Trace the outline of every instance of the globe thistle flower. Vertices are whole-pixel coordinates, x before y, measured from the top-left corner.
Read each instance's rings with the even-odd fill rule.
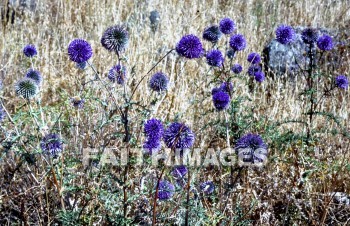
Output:
[[[247,58],[247,61],[251,63],[252,64],[257,64],[261,62],[261,58],[259,54],[254,52],[253,52],[249,54]]]
[[[258,73],[257,71],[254,75],[255,80],[260,83],[264,81],[265,80],[265,76],[264,72],[260,71]]]
[[[43,79],[39,71],[32,69],[31,69],[26,73],[25,77],[28,78],[29,78],[35,81],[35,82],[39,87],[41,84]]]
[[[234,64],[231,69],[231,71],[236,74],[237,74],[241,73],[243,69],[241,65],[239,64]]]
[[[78,109],[82,109],[84,107],[85,101],[85,100],[77,96],[76,96],[72,98],[71,97],[70,101],[73,107],[77,108]]]
[[[21,96],[26,99],[30,99],[34,97],[38,92],[38,87],[36,83],[33,79],[28,78],[24,78],[22,79],[16,83],[15,88],[16,95]]]
[[[2,106],[0,106],[0,122],[4,121],[4,120],[6,117],[6,113]]]
[[[75,39],[69,44],[68,49],[68,53],[70,60],[76,63],[82,63],[88,61],[92,56],[92,48],[90,44],[86,41],[82,39]]]
[[[182,165],[177,165],[179,166],[174,166],[174,167],[171,173],[172,173],[173,177],[177,179],[181,179],[182,178],[187,174],[188,170],[186,166]]]
[[[174,122],[172,122],[165,131],[163,137],[163,139],[165,143],[168,148],[185,149],[192,147],[194,143],[195,137],[194,133],[191,131],[189,127],[182,123]]]
[[[242,136],[236,143],[235,148],[238,155],[239,163],[241,165],[255,165],[260,166],[264,164],[265,161],[266,163],[267,157],[267,146],[259,135],[249,133],[249,134]]]
[[[236,51],[232,49],[230,49],[226,52],[226,56],[230,59],[233,59],[235,56]]]
[[[251,65],[248,69],[248,73],[250,76],[254,76],[255,74],[256,73],[262,71],[261,67],[258,65]]]
[[[153,118],[148,120],[147,120],[145,124],[144,125],[144,132],[147,137],[151,137],[158,138],[160,139],[163,135],[164,131],[164,128],[162,123],[160,120]]]
[[[231,34],[235,29],[235,24],[233,20],[229,18],[224,18],[220,21],[219,25],[220,27],[220,31],[224,34]]]
[[[148,137],[146,141],[143,143],[143,147],[146,151],[147,153],[151,155],[156,152],[158,152],[161,148],[161,139],[160,139],[157,137]]]
[[[203,54],[203,49],[202,44],[197,36],[190,34],[191,35],[186,35],[182,37],[180,41],[177,43],[176,48],[176,52],[181,56],[185,57],[189,59],[200,58]]]
[[[332,37],[331,37],[328,35],[324,35],[320,37],[319,37],[317,41],[317,45],[319,49],[325,51],[329,51],[333,49],[334,45],[333,46],[333,41]]]
[[[56,157],[62,152],[63,148],[63,143],[59,135],[57,134],[52,133],[43,137],[41,141],[40,146],[42,150],[43,153],[50,156],[55,158]]]
[[[117,64],[109,70],[108,77],[109,80],[114,83],[115,82],[120,85],[124,85],[126,78],[126,68],[123,66],[119,64]]]
[[[30,44],[28,45],[26,45],[23,50],[23,52],[25,56],[30,58],[35,56],[37,55],[37,51],[34,45]]]
[[[129,40],[129,35],[125,27],[123,26],[117,25],[115,26],[109,27],[103,34],[101,39],[101,43],[103,47],[109,51],[113,51],[117,53],[122,52],[127,48]]]
[[[150,16],[149,17],[152,31],[155,32],[157,29],[158,25],[160,21],[160,15],[158,11],[156,10],[154,10],[150,12]]]
[[[217,43],[221,37],[222,35],[222,34],[218,26],[217,25],[213,25],[205,29],[202,36],[204,40],[214,43]]]
[[[166,180],[160,180],[158,186],[158,199],[161,200],[168,200],[174,195],[175,189],[174,185],[168,181]]]
[[[230,39],[229,44],[231,48],[235,51],[241,51],[245,49],[246,47],[246,41],[243,35],[239,34],[237,34],[230,37]]]
[[[349,84],[347,77],[343,75],[340,75],[336,77],[335,81],[335,85],[339,88],[343,89],[347,89]]]
[[[212,96],[213,95],[218,92],[221,91],[223,91],[219,88],[214,87],[212,90],[211,94],[212,92]]]
[[[231,94],[229,93],[233,92],[233,86],[232,82],[223,82],[220,86],[220,90],[227,93],[227,94]]]
[[[206,60],[208,64],[209,65],[215,67],[221,67],[224,61],[224,58],[221,52],[222,51],[216,50],[210,50],[206,55]]]
[[[168,82],[169,82],[168,78],[164,73],[160,72],[156,73],[151,77],[149,84],[149,86],[153,91],[160,92],[166,90],[167,90],[168,86]]]
[[[87,66],[87,62],[85,60],[84,62],[78,63],[76,63],[76,67],[81,70],[85,70]]]
[[[316,42],[318,38],[318,34],[316,30],[312,28],[305,28],[302,32],[301,37],[304,43],[308,44],[312,44]]]
[[[276,30],[276,40],[282,44],[286,45],[294,41],[295,37],[295,33],[294,29],[290,26],[286,25],[280,25]]]
[[[214,192],[215,188],[215,186],[213,182],[211,181],[206,181],[208,182],[204,182],[200,184],[200,189],[204,194],[208,195]]]
[[[223,91],[219,91],[215,93],[212,96],[214,107],[219,111],[223,110],[228,108],[230,101],[230,97],[228,93]]]

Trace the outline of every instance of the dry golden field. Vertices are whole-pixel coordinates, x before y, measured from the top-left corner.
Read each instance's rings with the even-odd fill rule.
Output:
[[[194,34],[201,38],[203,30],[209,25],[218,23],[223,17],[230,17],[235,21],[238,32],[247,38],[247,48],[238,54],[233,61],[242,64],[244,72],[248,68],[247,55],[251,52],[261,53],[268,41],[274,38],[276,27],[281,24],[329,29],[344,34],[345,47],[341,52],[342,65],[334,71],[324,70],[330,76],[345,75],[350,79],[350,0],[246,0],[229,1],[225,0],[174,0],[170,1],[92,0],[38,0],[34,11],[16,6],[7,7],[8,0],[2,0],[0,32],[0,78],[3,83],[1,101],[12,118],[7,118],[1,126],[1,141],[6,140],[8,131],[16,131],[18,136],[14,146],[8,150],[2,145],[0,160],[0,206],[0,225],[162,225],[350,225],[350,205],[335,202],[335,191],[347,195],[350,203],[350,90],[337,90],[322,100],[317,111],[328,113],[316,116],[310,128],[314,131],[314,139],[306,142],[301,138],[307,131],[305,124],[293,121],[309,121],[306,113],[308,101],[299,95],[307,86],[302,75],[290,80],[285,76],[277,78],[267,77],[261,85],[233,77],[234,91],[232,98],[238,106],[234,114],[230,111],[216,112],[213,107],[211,95],[214,73],[203,59],[189,60],[179,57],[175,51],[158,64],[152,72],[163,71],[170,77],[169,90],[163,95],[154,94],[148,87],[148,76],[137,86],[138,82],[185,34]],[[178,120],[187,124],[196,135],[195,146],[202,149],[232,147],[240,135],[250,132],[261,134],[269,147],[268,164],[262,168],[216,167],[196,167],[190,170],[193,187],[206,180],[213,180],[216,186],[215,197],[201,197],[197,202],[186,199],[186,189],[174,196],[172,201],[159,203],[156,208],[159,213],[154,221],[152,189],[142,193],[141,182],[150,183],[162,170],[153,166],[105,167],[98,173],[82,165],[82,148],[107,145],[115,147],[142,147],[142,127],[145,120],[153,117],[160,119],[166,124]],[[106,83],[108,70],[117,63],[117,57],[103,48],[100,42],[104,29],[117,24],[125,24],[129,33],[129,46],[124,54],[128,75],[125,91],[116,87],[111,88],[118,105],[125,107],[123,93],[130,97],[133,90],[138,88],[131,102],[138,103],[129,109],[130,143],[123,142],[123,122],[116,112],[110,93],[98,82],[92,82],[82,88],[82,84],[94,78],[94,70],[79,71],[68,58],[67,47],[74,38],[86,39],[93,47],[93,56],[90,61]],[[29,43],[34,44],[39,52],[33,63],[43,76],[44,82],[37,102],[30,104],[15,94],[14,84],[24,76],[32,62],[22,54],[23,47]],[[51,130],[61,133],[65,145],[63,157],[52,162],[40,156],[39,142],[42,135]],[[156,33],[152,32],[149,19],[150,11],[159,10],[161,20]],[[77,111],[70,106],[69,97],[82,96],[86,99],[84,110]],[[30,164],[21,152],[35,154],[36,163]],[[138,218],[140,209],[146,211],[143,217],[144,224]],[[319,83],[315,85],[321,94],[325,84]],[[170,178],[170,169],[166,169],[163,177]],[[204,49],[210,49],[212,45],[203,41]],[[232,190],[226,187],[229,183],[234,183]],[[239,124],[229,122],[237,117]]]

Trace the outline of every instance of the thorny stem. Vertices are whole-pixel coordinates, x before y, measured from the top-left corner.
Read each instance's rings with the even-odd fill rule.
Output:
[[[313,59],[313,55],[314,55],[312,50],[313,46],[312,42],[310,45],[309,43],[309,49],[308,54],[310,61],[308,71],[307,69],[308,75],[307,81],[308,85],[308,90],[311,92],[309,100],[310,100],[310,105],[311,103],[309,114],[309,124],[307,130],[307,143],[311,142],[310,141],[311,135],[311,130],[314,112],[314,89],[313,91],[314,82],[312,77],[313,75],[313,68],[314,64]]]

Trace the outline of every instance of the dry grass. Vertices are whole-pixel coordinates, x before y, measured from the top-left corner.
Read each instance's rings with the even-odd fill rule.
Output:
[[[150,1],[114,1],[108,0],[66,1],[62,0],[52,1],[38,0],[36,12],[17,9],[14,24],[3,19],[0,31],[0,76],[4,83],[3,99],[7,108],[13,113],[21,110],[25,102],[15,95],[13,87],[16,81],[23,77],[30,63],[22,54],[22,47],[28,43],[36,44],[40,55],[35,61],[36,66],[42,73],[45,79],[41,94],[43,106],[52,106],[53,110],[48,110],[44,120],[50,129],[57,120],[57,111],[61,111],[69,123],[80,125],[65,130],[64,122],[59,126],[66,138],[67,148],[73,152],[88,144],[97,144],[109,134],[116,133],[121,126],[116,122],[99,133],[94,135],[95,125],[105,117],[102,113],[113,107],[110,103],[106,108],[87,103],[87,111],[78,115],[67,108],[68,97],[78,95],[80,83],[93,77],[93,73],[90,69],[86,74],[78,71],[67,55],[67,46],[73,38],[83,38],[90,42],[94,51],[92,62],[104,78],[109,69],[116,62],[117,58],[101,47],[100,40],[103,31],[109,26],[122,23],[127,25],[130,35],[130,42],[126,53],[128,70],[133,68],[134,74],[129,74],[128,91],[132,90],[137,82],[157,61],[163,55],[172,48],[183,35],[191,33],[201,36],[203,29],[210,24],[216,23],[225,16],[229,16],[236,21],[238,32],[247,37],[248,46],[245,52],[239,53],[235,60],[247,68],[246,56],[250,51],[262,52],[264,45],[273,37],[276,26],[282,23],[286,24],[327,28],[334,30],[345,30],[350,36],[350,1],[314,0],[291,1],[265,0],[230,1],[222,0],[202,1],[196,0]],[[208,204],[204,207],[207,219],[218,220],[217,210],[232,218],[236,214],[234,207],[238,201],[247,213],[243,218],[248,218],[258,225],[287,223],[282,219],[292,207],[304,214],[310,224],[317,224],[327,222],[328,216],[336,207],[331,208],[329,193],[337,191],[350,194],[349,171],[345,169],[350,159],[349,140],[340,135],[320,134],[320,140],[312,145],[320,153],[314,154],[301,143],[279,146],[272,144],[270,151],[270,161],[264,170],[248,170],[244,172],[240,183],[243,187]],[[218,135],[215,128],[203,126],[219,117],[223,121],[224,115],[213,112],[210,94],[213,84],[208,85],[212,73],[208,71],[208,67],[203,59],[189,61],[178,58],[174,52],[158,65],[155,70],[166,72],[170,77],[171,87],[159,106],[154,108],[151,115],[167,122],[172,121],[177,117],[191,126],[196,133],[196,146],[203,148],[210,146],[222,147],[226,145],[225,137]],[[298,78],[296,82],[290,82],[283,78],[277,79],[268,78],[262,85],[254,87],[252,92],[239,80],[235,80],[236,96],[248,96],[253,101],[245,102],[241,111],[252,111],[252,123],[259,123],[252,132],[264,133],[270,123],[287,120],[304,118],[306,101],[298,98],[298,94],[304,87],[302,78]],[[349,131],[350,92],[337,92],[322,103],[320,110],[330,112],[340,117],[341,125]],[[196,170],[193,177],[201,181],[208,178],[223,186],[223,182],[228,178],[221,169]],[[141,83],[134,99],[147,107],[156,96],[148,90],[147,79]],[[161,26],[155,34],[151,32],[148,16],[153,9],[157,9],[161,15]],[[137,178],[149,170],[150,174],[156,173],[149,169],[134,169],[130,172],[131,190],[140,183]],[[328,131],[338,126],[323,117],[317,117],[313,128],[324,128]],[[350,74],[350,48],[348,44],[345,51],[344,66],[334,73]],[[289,130],[298,133],[307,130],[299,124],[291,123],[280,127],[276,133],[283,133]],[[304,186],[300,185],[299,181],[305,171],[310,172],[309,178],[311,182]],[[139,133],[142,121],[136,118],[132,123],[132,128],[135,133]],[[97,89],[96,85],[92,85],[91,90],[99,90],[95,95],[107,100],[107,93]],[[2,175],[8,167],[14,167],[16,161],[9,160],[1,169]],[[306,223],[304,217],[292,217],[297,224]],[[122,139],[114,139],[111,144],[121,147]],[[80,179],[88,188],[93,187],[81,175]],[[252,200],[257,200],[253,211],[248,212]],[[21,125],[23,130],[31,131],[32,125]],[[26,190],[33,185],[25,183]],[[268,143],[275,138],[266,137]],[[94,204],[89,204],[88,209],[93,209]],[[9,189],[8,195],[16,192]],[[6,199],[5,204],[13,203]],[[138,117],[134,111],[132,117]],[[117,175],[122,171],[115,170]],[[83,191],[91,195],[91,191]],[[206,42],[206,49],[210,47]]]

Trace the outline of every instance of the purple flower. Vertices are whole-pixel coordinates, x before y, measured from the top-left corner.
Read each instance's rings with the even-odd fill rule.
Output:
[[[233,91],[233,86],[232,82],[223,82],[220,86],[220,90],[229,94]]]
[[[112,82],[117,82],[117,84],[123,85],[125,83],[126,77],[126,68],[123,66],[119,64],[116,65],[110,69],[108,75],[108,79]]]
[[[336,77],[335,81],[335,85],[339,88],[343,89],[347,89],[349,84],[347,77],[343,75],[340,75]]]
[[[164,128],[162,123],[160,120],[153,118],[148,120],[147,120],[145,124],[144,125],[144,132],[147,137],[154,137],[160,139],[162,138],[164,132]]]
[[[185,149],[192,147],[194,143],[195,137],[194,133],[191,131],[189,127],[182,123],[174,122],[172,122],[165,131],[163,137],[163,139],[165,143],[168,148]]]
[[[182,37],[180,41],[177,43],[176,48],[176,52],[181,56],[188,58],[188,59],[199,58],[203,55],[203,49],[202,44],[197,36],[190,34],[191,35],[186,35]]]
[[[26,73],[25,77],[34,80],[37,85],[41,85],[43,79],[39,71],[32,69],[31,69]]]
[[[230,97],[228,93],[223,91],[218,91],[212,95],[213,103],[216,109],[219,111],[223,110],[228,108],[230,101]]]
[[[235,51],[241,51],[245,49],[246,47],[246,41],[243,35],[239,34],[237,34],[230,37],[230,39],[229,44],[231,48]]]
[[[117,53],[122,52],[127,48],[129,40],[129,35],[125,27],[120,25],[116,25],[106,29],[102,36],[101,41],[102,46],[109,51],[113,51]]]
[[[28,45],[26,45],[23,50],[24,55],[28,57],[33,57],[37,55],[37,51],[34,45],[30,44]]]
[[[81,98],[76,96],[76,97],[71,98],[70,101],[73,107],[77,108],[78,109],[82,109],[84,107],[85,101],[85,100]]]
[[[208,181],[206,182],[202,182],[204,183],[200,184],[200,189],[204,194],[208,195],[214,192],[215,188],[215,186],[213,182],[212,181]]]
[[[216,50],[211,50],[206,54],[206,58],[208,65],[215,67],[221,67],[224,61],[224,58],[221,52],[222,51]]]
[[[159,92],[166,90],[167,90],[168,84],[169,81],[167,76],[163,73],[161,72],[157,72],[159,73],[155,73],[151,78],[149,83],[149,87],[154,91]]]
[[[158,191],[158,199],[161,200],[168,200],[174,195],[175,189],[174,185],[169,182],[170,181],[165,180],[161,180],[160,182],[159,180]]]
[[[49,134],[45,136],[44,136],[42,140],[41,141],[40,146],[44,154],[48,155],[55,158],[56,156],[57,158],[58,154],[62,152],[63,148],[63,143],[61,139],[58,134]]]
[[[212,96],[213,95],[218,92],[222,90],[219,88],[214,87],[212,90],[211,94],[212,92]]]
[[[235,24],[233,20],[229,18],[223,18],[220,22],[220,31],[225,34],[231,34],[235,29]]]
[[[255,73],[254,76],[254,77],[256,81],[261,83],[262,82],[265,80],[265,76],[264,72],[260,71],[259,71]]]
[[[235,147],[240,163],[240,165],[252,165],[250,164],[261,165],[267,158],[267,146],[259,135],[249,133],[249,134],[245,135],[239,139],[236,143]]]
[[[262,70],[260,66],[258,65],[251,65],[248,69],[248,73],[250,76],[254,76],[255,74],[256,73],[261,71]]]
[[[295,33],[294,29],[290,26],[286,25],[280,25],[276,30],[276,40],[282,44],[288,44],[294,41],[295,37]]]
[[[72,62],[80,63],[88,61],[92,56],[92,48],[90,44],[86,41],[82,39],[75,39],[69,44],[68,49],[68,53],[70,60],[74,61]]]
[[[23,78],[15,84],[15,89],[16,95],[21,96],[26,99],[30,99],[32,98],[38,93],[39,89],[38,85],[36,83],[33,79],[27,78]]]
[[[253,52],[249,54],[247,58],[247,61],[253,64],[257,64],[261,62],[261,58],[259,54],[254,52]]]
[[[0,122],[4,121],[4,120],[6,117],[6,113],[2,106],[0,106]]]
[[[148,137],[146,141],[144,142],[143,147],[147,152],[148,154],[152,154],[158,152],[161,148],[161,140],[159,138],[155,137]]]
[[[175,177],[173,178],[179,179],[183,178],[187,173],[188,171],[187,167],[183,165],[177,165],[179,166],[174,166],[173,170],[172,171],[172,175]]]
[[[239,64],[234,64],[231,69],[231,71],[236,74],[237,74],[241,73],[243,69],[241,65]]]
[[[226,52],[226,56],[230,59],[233,59],[235,55],[236,51],[232,49],[230,49]]]
[[[217,25],[213,25],[205,29],[202,36],[204,40],[214,43],[217,43],[222,35],[222,34],[218,26]]]
[[[320,37],[319,37],[317,41],[317,45],[319,49],[324,51],[328,51],[332,50],[334,46],[333,43],[332,37],[331,37],[328,35],[324,35]]]
[[[304,43],[308,44],[312,44],[316,42],[318,38],[318,34],[316,30],[312,28],[305,28],[302,32],[301,37]]]

